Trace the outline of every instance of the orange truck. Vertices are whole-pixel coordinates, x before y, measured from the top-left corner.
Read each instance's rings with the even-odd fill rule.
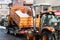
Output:
[[[12,4],[12,7],[10,6],[10,12],[8,16],[8,27],[6,27],[7,28],[7,33],[14,34],[15,36],[16,34],[24,34],[24,35],[27,34],[26,38],[27,37],[27,39],[30,39],[31,37],[33,37],[33,31],[34,31],[34,22],[33,22],[32,11],[30,7],[33,4],[33,0],[30,0],[30,1],[25,0],[23,1],[23,0],[20,0],[18,1],[18,0],[17,1],[16,0],[13,0],[13,4]],[[36,18],[37,20],[36,20],[36,29],[39,30],[39,24],[40,24],[40,17],[38,16],[38,18]],[[25,5],[27,5],[26,7]],[[19,2],[19,1],[21,1]],[[25,13],[25,12],[27,12]],[[37,32],[38,32],[38,31]]]
[[[6,27],[7,28],[7,33],[13,34],[16,35],[16,34],[23,34],[23,35],[26,35],[27,40],[40,40],[41,39],[41,40],[51,40],[51,39],[54,39],[55,40],[55,35],[53,35],[55,31],[55,29],[52,26],[46,25],[44,24],[45,25],[44,27],[42,26],[43,25],[43,21],[42,18],[40,18],[40,11],[39,14],[36,13],[35,14],[36,10],[35,10],[35,7],[38,7],[39,8],[40,6],[45,6],[45,4],[43,5],[42,4],[35,4],[33,5],[31,3],[29,3],[29,0],[28,3],[29,3],[29,7],[28,6],[23,6],[23,3],[25,3],[24,5],[26,5],[26,2],[24,1],[20,7],[18,4],[13,4],[13,6],[12,7],[10,7],[10,14],[8,15],[8,27]],[[44,22],[46,21],[46,23],[48,18]],[[17,7],[16,5],[18,5]],[[47,5],[50,6],[50,5]],[[14,2],[14,3],[16,3]],[[43,9],[43,7],[42,8]],[[27,4],[28,5],[28,4]],[[32,5],[32,6],[31,5]],[[43,12],[44,13],[44,12]],[[38,16],[37,16],[38,15]],[[49,22],[49,21],[48,22]]]
[[[34,23],[33,23],[33,18],[31,14],[32,14],[32,12],[31,9],[28,9],[28,7],[25,6],[18,6],[18,7],[16,6],[11,7],[9,16],[8,16],[8,23],[9,24],[7,28],[7,33],[14,34],[14,35],[17,35],[17,34],[24,34],[24,35],[27,34],[30,35],[33,34],[33,31],[34,31]],[[36,18],[36,28],[39,31],[39,29],[40,27],[39,27],[39,24],[40,24],[40,17],[38,16],[38,18]],[[23,12],[27,11],[27,15],[26,15],[26,13]],[[27,35],[27,39],[29,39]],[[18,13],[16,11],[19,11]],[[30,38],[31,36],[29,36]],[[21,14],[21,13],[23,13]],[[20,11],[21,11],[21,12]],[[20,12],[20,13],[19,13]],[[28,15],[28,16],[27,16]]]

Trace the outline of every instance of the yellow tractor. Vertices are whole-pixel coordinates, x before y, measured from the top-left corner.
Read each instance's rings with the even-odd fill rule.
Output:
[[[32,12],[33,17],[32,15],[33,19],[34,27],[34,31],[33,35],[35,36],[35,40],[40,40],[38,39],[45,40],[56,40],[55,33],[55,31],[56,27],[52,25],[58,25],[57,24],[57,20],[55,16],[54,11],[51,11],[51,7],[50,9],[51,5],[46,3],[41,3],[39,4],[35,4],[32,6],[31,7],[33,14]],[[39,30],[36,29],[36,17],[37,19],[39,15],[40,17],[40,19]],[[48,10],[49,7],[50,10]],[[42,12],[39,11],[42,10]],[[53,23],[54,24],[52,24],[52,23]]]

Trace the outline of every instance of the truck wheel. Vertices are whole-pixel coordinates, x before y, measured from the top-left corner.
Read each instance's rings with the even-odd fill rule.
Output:
[[[51,34],[47,32],[43,32],[41,38],[41,40],[56,40],[54,36]]]
[[[8,28],[7,31],[7,33],[12,34],[13,34],[13,32],[12,28]]]
[[[10,34],[13,34],[13,31],[11,30],[9,30]]]
[[[10,34],[9,29],[7,29],[7,34]]]
[[[18,33],[14,32],[14,36],[17,36],[17,34]]]

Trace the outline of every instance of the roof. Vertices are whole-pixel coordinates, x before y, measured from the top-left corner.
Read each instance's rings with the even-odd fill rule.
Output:
[[[46,3],[38,3],[40,4],[35,4],[32,6],[44,6],[45,5],[50,6],[52,4]]]

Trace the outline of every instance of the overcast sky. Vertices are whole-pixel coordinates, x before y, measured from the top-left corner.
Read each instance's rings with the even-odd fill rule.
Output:
[[[38,0],[39,1],[36,0],[37,3],[45,3],[43,2],[51,4],[53,6],[55,6],[58,5],[56,6],[60,5],[60,0],[40,0],[42,1]],[[4,4],[8,4],[12,2],[11,0],[0,0],[0,5],[1,3]]]

